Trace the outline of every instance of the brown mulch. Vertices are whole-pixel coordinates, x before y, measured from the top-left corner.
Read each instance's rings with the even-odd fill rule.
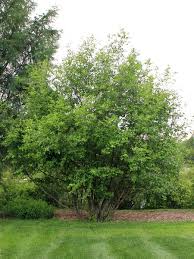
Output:
[[[119,220],[138,221],[194,221],[194,211],[178,210],[177,211],[175,210],[170,211],[170,210],[163,211],[157,210],[159,211],[156,210],[152,211],[120,211],[116,212],[113,218],[115,219],[113,220]]]
[[[190,210],[144,210],[140,211],[132,210],[125,211],[127,210],[118,210],[120,211],[116,211],[113,217],[113,220],[118,221],[170,221],[194,221],[194,211]],[[68,210],[56,210],[55,215],[56,218],[68,220],[87,219],[87,213],[82,211],[82,215],[78,216],[74,211]]]
[[[78,216],[75,211],[68,210],[64,210],[60,209],[62,210],[58,209],[60,210],[56,210],[54,215],[56,218],[63,219],[71,220],[82,219],[87,219],[87,214],[86,212],[82,212],[82,215]]]

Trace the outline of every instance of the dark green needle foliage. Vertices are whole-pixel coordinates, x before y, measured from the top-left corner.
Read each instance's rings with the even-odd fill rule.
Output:
[[[16,80],[18,76],[24,74],[28,65],[42,61],[46,59],[51,60],[56,49],[56,44],[59,34],[52,26],[52,22],[56,15],[56,10],[52,9],[45,13],[34,17],[33,13],[35,8],[35,4],[34,1],[28,0],[1,0],[0,3],[0,100],[7,100],[13,104],[20,105],[22,96],[25,86],[21,84]]]

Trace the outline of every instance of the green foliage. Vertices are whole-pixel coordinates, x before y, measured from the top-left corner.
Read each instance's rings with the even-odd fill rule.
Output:
[[[185,140],[182,145],[183,146],[182,148],[184,149],[184,153],[185,163],[189,165],[190,166],[192,166],[194,163],[194,136],[192,135],[189,139]]]
[[[147,201],[145,204],[145,208],[192,208],[193,202],[192,203],[193,198],[192,187],[191,182],[181,178],[175,181],[172,181],[167,185],[165,189],[164,188],[157,192],[151,193],[150,194],[148,190]]]
[[[18,171],[26,175],[49,193],[49,186],[56,186],[56,190],[69,194],[76,198],[77,208],[87,208],[91,215],[97,220],[103,220],[109,216],[112,210],[116,209],[124,199],[136,190],[159,188],[178,175],[181,159],[178,143],[182,128],[177,122],[180,116],[177,99],[173,93],[163,88],[161,84],[167,84],[168,70],[161,79],[153,72],[150,62],[141,63],[137,54],[133,49],[126,57],[125,52],[128,39],[126,33],[122,32],[116,36],[112,37],[107,45],[99,49],[93,38],[86,40],[77,52],[70,51],[60,67],[53,70],[45,63],[32,69],[28,81],[28,93],[21,121],[14,124],[6,140],[6,144],[9,148],[8,158]]]
[[[9,129],[13,119],[13,116],[11,110],[8,105],[4,102],[1,102],[0,100],[0,180],[2,174],[5,169],[6,165],[4,162],[4,160],[6,153],[6,149],[4,145],[3,146],[3,141],[7,132]]]
[[[181,208],[192,208],[194,204],[193,203],[193,193],[192,186],[191,182],[184,179],[180,179],[173,189],[171,190],[169,199],[169,203],[170,203],[168,207]]]
[[[171,208],[193,208],[193,199],[194,195],[193,184],[192,176],[184,171],[180,172],[180,173],[178,178],[171,179],[167,182],[162,185],[161,184],[157,185],[157,183],[153,188],[141,190],[141,192],[135,192],[135,195],[133,197],[129,197],[122,206],[121,208],[129,208],[129,206],[136,209],[142,208],[145,209]]]
[[[25,219],[31,219],[48,218],[52,218],[54,214],[54,212],[53,207],[49,205],[44,201],[40,200],[37,200],[30,198],[18,197],[10,201],[4,206],[3,211],[5,214],[10,216]]]
[[[34,16],[33,12],[35,8],[35,3],[31,0],[1,0],[0,3],[0,100],[6,100],[15,105],[21,104],[21,101],[26,85],[20,83],[17,79],[18,76],[24,76],[27,66],[45,60],[51,60],[57,46],[56,43],[59,35],[57,31],[52,28],[52,22],[56,15],[56,10],[54,9],[49,10],[48,12],[38,16]]]
[[[27,179],[21,176],[12,176],[14,175],[10,172],[4,172],[2,175],[0,185],[0,212],[4,206],[11,201],[16,198],[21,197],[27,198],[32,197],[36,197],[36,188],[34,184]]]
[[[9,130],[11,125],[17,124],[17,119],[19,116],[19,112],[23,107],[23,100],[27,85],[24,79],[27,77],[27,71],[30,66],[35,65],[39,62],[46,60],[51,61],[56,50],[59,33],[52,26],[52,22],[56,15],[56,10],[52,9],[47,12],[37,16],[34,15],[35,5],[34,0],[1,0],[0,3],[0,182],[1,180],[1,175],[3,171],[9,169],[9,165],[5,163],[5,157],[7,153],[7,149],[3,143],[6,135]]]
[[[189,167],[187,166],[185,166],[181,172],[180,177],[180,181],[185,188],[186,189],[185,192],[188,197],[187,203],[190,205],[186,207],[190,207],[194,208],[194,169],[192,165],[189,165]],[[184,202],[184,199],[183,200]]]

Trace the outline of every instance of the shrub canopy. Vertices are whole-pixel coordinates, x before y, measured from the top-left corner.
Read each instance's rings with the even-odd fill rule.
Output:
[[[9,156],[19,171],[27,175],[49,194],[49,188],[54,186],[57,192],[61,191],[71,195],[77,210],[87,208],[91,216],[98,220],[103,220],[109,216],[111,211],[117,208],[124,199],[135,192],[139,192],[145,188],[160,188],[178,174],[180,164],[180,160],[177,143],[181,128],[177,121],[180,115],[177,111],[177,97],[171,92],[164,89],[163,85],[167,84],[169,76],[167,69],[163,77],[158,76],[152,69],[152,64],[148,61],[144,63],[139,60],[137,53],[133,50],[126,55],[126,48],[128,40],[126,33],[122,32],[110,38],[108,44],[98,49],[93,38],[85,40],[77,52],[69,51],[61,66],[55,69],[45,63],[35,67],[29,74],[28,81],[28,93],[21,121],[16,123],[10,132],[6,142],[10,149]]]

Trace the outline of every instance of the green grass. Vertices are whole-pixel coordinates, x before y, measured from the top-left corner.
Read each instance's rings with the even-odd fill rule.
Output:
[[[150,258],[194,258],[194,223],[187,222],[177,223],[136,223],[122,222],[94,223],[74,221],[46,220],[25,220],[0,220],[0,258],[23,258],[27,259],[50,258],[67,258],[65,259],[78,258],[88,259],[99,258],[101,259],[106,258]]]

